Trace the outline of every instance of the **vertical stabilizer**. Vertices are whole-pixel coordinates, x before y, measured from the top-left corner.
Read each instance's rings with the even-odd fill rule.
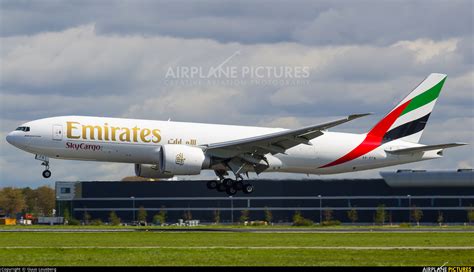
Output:
[[[382,138],[385,143],[396,139],[400,139],[414,143],[418,143],[445,81],[447,76],[444,74],[432,73],[423,81],[407,96],[381,120],[380,120],[368,134],[378,134],[377,136]]]

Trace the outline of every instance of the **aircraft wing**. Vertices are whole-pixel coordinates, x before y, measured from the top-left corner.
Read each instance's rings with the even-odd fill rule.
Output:
[[[447,143],[449,144],[445,144],[429,145],[416,147],[406,148],[394,150],[384,150],[388,153],[396,155],[403,155],[410,154],[427,151],[443,149],[455,147],[459,146],[468,145],[465,143]]]
[[[310,140],[315,138],[323,134],[323,130],[342,124],[361,117],[369,115],[371,113],[367,113],[363,114],[356,114],[350,115],[344,118],[321,124],[307,126],[302,128],[286,130],[278,132],[247,138],[205,145],[204,146],[207,153],[221,158],[230,158],[245,153],[265,155],[269,153],[274,154],[281,153],[285,154],[285,151],[290,148],[300,144],[304,144],[311,145]]]

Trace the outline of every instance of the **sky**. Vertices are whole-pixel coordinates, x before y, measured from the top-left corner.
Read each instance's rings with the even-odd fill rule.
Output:
[[[367,131],[431,72],[447,73],[448,77],[422,138],[422,143],[431,144],[455,142],[466,142],[468,146],[447,150],[444,158],[383,169],[445,169],[472,168],[474,164],[474,76],[473,1],[195,1],[35,1],[1,0],[0,9],[0,186],[33,187],[53,184],[57,180],[116,180],[133,174],[133,165],[55,160],[51,161],[52,178],[48,180],[41,178],[42,167],[33,155],[14,148],[5,141],[7,133],[26,121],[60,115],[82,115],[181,121],[291,128],[323,122],[352,113],[371,112],[375,114],[331,129],[335,131],[362,133]],[[327,176],[321,178],[378,178],[379,169],[355,173]],[[277,74],[243,73],[259,67],[271,70],[290,69],[283,77]],[[261,178],[306,178],[306,175],[284,174],[261,174]],[[228,72],[214,77],[208,73],[217,66]],[[189,77],[183,69],[193,69],[200,72]],[[198,178],[210,178],[214,172],[204,171]]]

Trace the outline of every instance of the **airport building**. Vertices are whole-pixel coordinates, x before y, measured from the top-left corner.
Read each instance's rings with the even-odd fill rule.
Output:
[[[242,210],[249,210],[249,220],[264,220],[266,210],[272,211],[274,223],[290,223],[295,211],[300,211],[303,216],[317,223],[324,220],[330,214],[333,220],[338,220],[344,223],[350,223],[347,213],[351,210],[357,210],[357,223],[374,224],[377,209],[383,209],[386,213],[386,223],[414,222],[413,210],[422,211],[421,223],[437,224],[441,217],[444,223],[464,223],[468,221],[468,211],[474,209],[474,173],[472,169],[461,169],[450,171],[399,170],[395,172],[381,172],[382,178],[370,179],[351,179],[329,180],[313,179],[291,180],[257,180],[249,181],[255,186],[255,191],[248,195],[241,192],[231,197],[207,188],[206,181],[167,181],[145,182],[103,181],[56,182],[57,208],[61,216],[66,209],[77,219],[83,219],[86,212],[94,219],[99,218],[104,222],[108,221],[109,214],[114,210],[124,223],[135,221],[140,208],[145,209],[147,213],[147,221],[151,222],[153,217],[162,210],[167,211],[167,221],[172,224],[185,217],[196,219],[202,223],[214,221],[216,211],[219,211],[220,222],[225,223],[238,222]]]

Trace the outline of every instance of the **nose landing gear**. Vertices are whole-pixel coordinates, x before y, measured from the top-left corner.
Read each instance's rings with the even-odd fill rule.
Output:
[[[42,176],[45,178],[50,178],[51,176],[51,171],[49,169],[49,161],[43,161],[43,163],[41,165],[45,166],[45,170],[42,172]]]
[[[43,155],[37,155],[36,154],[35,159],[38,160],[42,161],[41,165],[44,166],[45,166],[45,170],[42,172],[42,176],[45,178],[50,178],[51,176],[51,171],[49,169],[49,158]]]
[[[42,176],[45,178],[50,178],[51,174],[51,171],[49,170],[45,170],[42,172]]]

